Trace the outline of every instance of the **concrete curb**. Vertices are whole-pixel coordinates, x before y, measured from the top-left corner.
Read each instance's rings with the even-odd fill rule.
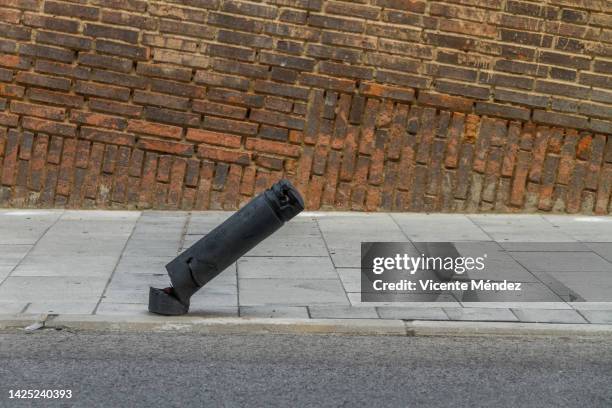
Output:
[[[292,319],[270,318],[207,318],[192,316],[166,317],[145,314],[137,315],[0,315],[0,330],[23,329],[37,322],[43,322],[45,328],[85,331],[160,332],[182,332],[208,334],[321,334],[346,335],[409,336],[563,336],[612,337],[612,325],[590,324],[559,324],[537,323],[428,321],[411,321],[376,319]]]

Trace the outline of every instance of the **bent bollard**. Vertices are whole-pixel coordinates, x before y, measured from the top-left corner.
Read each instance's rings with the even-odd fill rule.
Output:
[[[172,286],[164,289],[150,288],[149,301],[149,312],[165,315],[180,315],[188,312],[191,296],[203,286],[243,255],[277,230],[286,222],[293,218],[304,209],[304,201],[295,187],[288,180],[281,180],[252,200],[245,206],[212,231],[166,265]]]

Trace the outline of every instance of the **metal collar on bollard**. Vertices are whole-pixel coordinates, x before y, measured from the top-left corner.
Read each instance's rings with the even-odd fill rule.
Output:
[[[150,288],[149,312],[165,315],[181,315],[188,312],[191,296],[234,262],[266,238],[275,232],[288,221],[304,210],[304,201],[297,189],[287,180],[282,179],[256,197],[212,231],[166,265],[172,286],[164,289]]]

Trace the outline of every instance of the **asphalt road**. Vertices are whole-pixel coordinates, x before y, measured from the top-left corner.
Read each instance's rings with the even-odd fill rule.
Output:
[[[44,330],[30,334],[0,333],[0,406],[161,407],[304,407],[608,407],[612,406],[612,339],[524,338],[440,338],[259,335],[210,336],[160,333],[146,334],[72,333]],[[70,400],[8,400],[9,389],[71,389],[74,397]]]

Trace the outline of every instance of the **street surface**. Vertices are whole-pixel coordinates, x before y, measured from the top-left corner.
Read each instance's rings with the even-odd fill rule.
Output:
[[[463,337],[459,338],[259,335],[207,336],[188,334],[158,333],[143,334],[75,333],[51,330],[41,330],[28,334],[16,331],[0,333],[0,407],[44,406],[113,407],[400,407],[612,407],[612,339]],[[70,389],[73,395],[71,400],[44,401],[8,400],[9,389]]]

